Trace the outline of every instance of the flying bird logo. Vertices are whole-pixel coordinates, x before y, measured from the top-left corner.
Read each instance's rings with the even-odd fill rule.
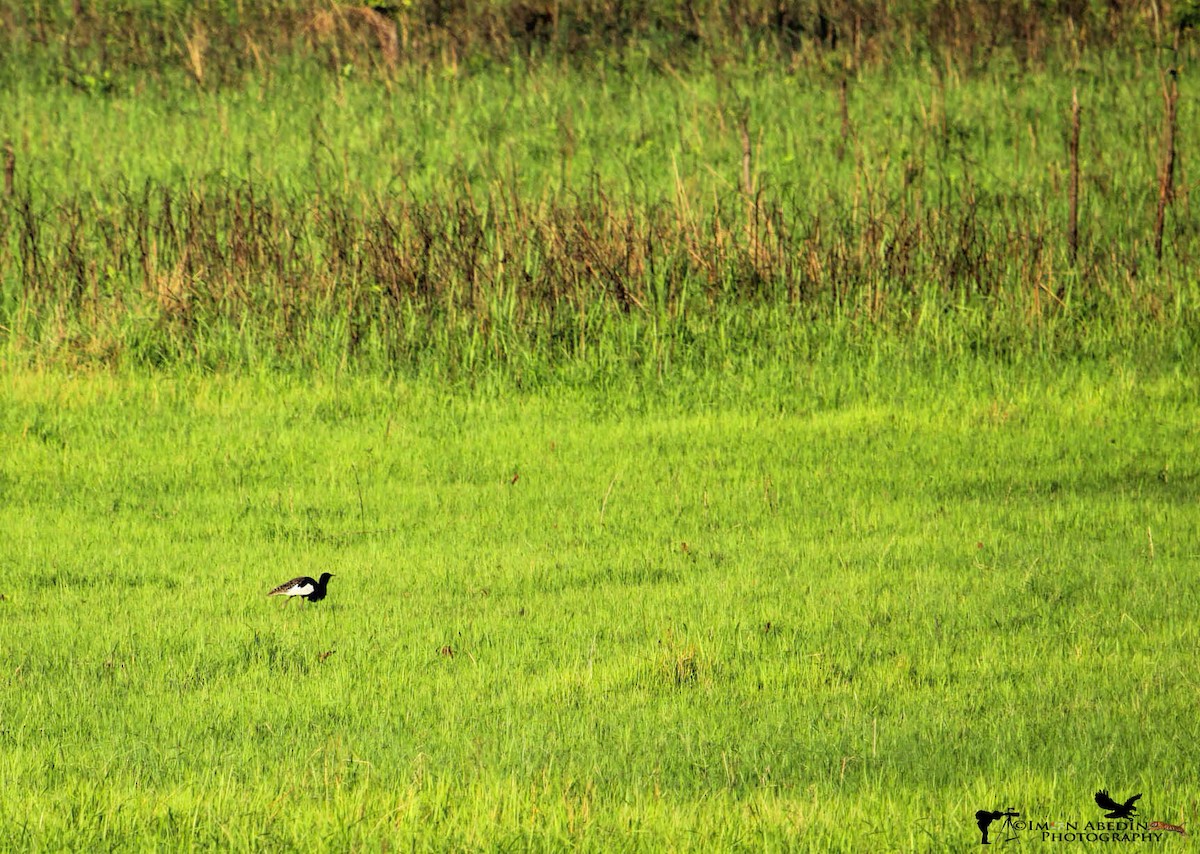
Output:
[[[1106,790],[1099,790],[1095,796],[1095,801],[1102,809],[1111,810],[1106,814],[1106,818],[1117,819],[1130,819],[1137,809],[1133,804],[1142,797],[1140,793],[1131,797],[1123,803],[1115,801]]]

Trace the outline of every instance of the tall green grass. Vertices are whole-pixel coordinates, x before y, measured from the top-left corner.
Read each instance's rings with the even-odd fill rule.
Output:
[[[849,77],[844,124],[837,77],[755,61],[713,71],[626,60],[577,70],[563,61],[520,62],[475,73],[426,66],[388,81],[309,75],[258,81],[236,91],[157,90],[96,95],[28,80],[15,84],[0,136],[12,142],[15,184],[0,209],[0,333],[17,361],[242,364],[451,365],[456,372],[526,362],[552,367],[608,349],[639,363],[723,329],[771,327],[763,344],[793,338],[812,322],[900,331],[953,353],[983,325],[993,345],[1030,340],[1068,352],[1122,349],[1152,337],[1169,352],[1188,345],[1195,325],[1196,241],[1187,176],[1195,120],[1186,77],[1179,109],[1181,176],[1168,213],[1163,260],[1154,258],[1153,227],[1160,156],[1159,75],[1149,54],[1088,53],[1067,66],[1026,72],[999,59],[967,75],[920,61]],[[1072,89],[1084,104],[1079,254],[1072,264],[1067,247],[1067,133]]]

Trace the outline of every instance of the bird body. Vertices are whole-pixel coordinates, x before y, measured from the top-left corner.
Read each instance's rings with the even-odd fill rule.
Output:
[[[1114,800],[1109,794],[1107,790],[1101,790],[1096,793],[1095,798],[1097,805],[1104,809],[1112,811],[1106,814],[1106,818],[1119,819],[1130,819],[1137,809],[1134,803],[1141,798],[1141,794],[1136,794],[1123,803]]]
[[[312,602],[316,602],[325,598],[328,581],[333,577],[332,573],[324,572],[318,580],[305,576],[292,579],[278,586],[269,592],[269,596],[279,595],[289,597],[302,597]]]

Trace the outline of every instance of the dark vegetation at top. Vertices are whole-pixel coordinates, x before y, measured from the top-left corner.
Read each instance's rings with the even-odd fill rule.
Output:
[[[848,68],[879,67],[902,57],[945,54],[963,68],[977,66],[1001,51],[1035,67],[1050,57],[1168,38],[1177,45],[1179,36],[1200,23],[1200,5],[1193,0],[1171,3],[1118,0],[744,0],[728,3],[711,0],[636,2],[601,0],[564,3],[541,0],[400,0],[362,5],[271,0],[249,4],[225,0],[179,3],[73,1],[16,3],[0,2],[0,46],[7,74],[23,74],[22,66],[34,60],[44,73],[83,87],[110,86],[130,75],[155,77],[182,71],[204,87],[234,86],[299,58],[317,61],[336,71],[350,61],[385,72],[409,64],[507,62],[513,55],[584,58],[626,53],[646,54],[674,64],[723,62],[763,50],[785,63]]]
[[[659,0],[641,3],[624,0],[584,0],[568,3],[535,0],[396,0],[360,5],[295,0],[170,2],[5,2],[0,5],[0,49],[11,58],[28,58],[49,51],[61,59],[61,72],[67,80],[97,65],[105,74],[161,74],[173,69],[201,75],[205,85],[230,85],[301,55],[325,61],[334,70],[355,57],[386,68],[409,63],[507,61],[514,55],[586,57],[634,51],[671,62],[717,62],[764,50],[790,62],[823,62],[833,53],[847,66],[879,66],[894,62],[897,56],[949,53],[964,68],[978,65],[999,52],[1010,52],[1022,62],[1037,64],[1054,55],[1175,37],[1200,23],[1200,6],[1192,0],[1171,3],[1140,0],[898,0]],[[194,64],[200,54],[217,59],[208,70]]]

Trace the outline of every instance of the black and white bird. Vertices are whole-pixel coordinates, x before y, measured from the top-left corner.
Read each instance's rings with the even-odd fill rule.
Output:
[[[290,597],[301,596],[312,602],[316,602],[325,598],[329,579],[333,577],[333,573],[323,572],[318,581],[306,576],[294,578],[280,585],[269,592],[269,596],[280,595]]]

